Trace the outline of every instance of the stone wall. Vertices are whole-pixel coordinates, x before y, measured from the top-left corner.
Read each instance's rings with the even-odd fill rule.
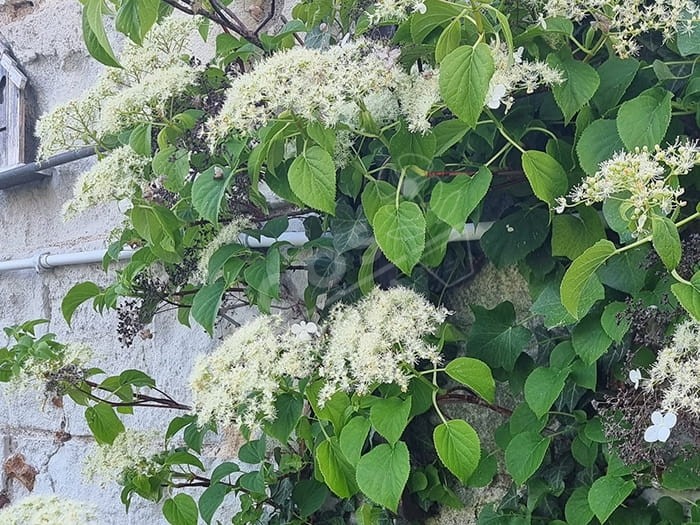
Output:
[[[95,363],[109,373],[117,373],[128,368],[138,368],[152,375],[161,388],[182,402],[188,402],[188,393],[184,384],[196,354],[216,346],[217,338],[212,340],[200,328],[190,330],[180,326],[171,315],[158,316],[150,327],[153,339],[137,339],[131,348],[123,349],[117,340],[115,315],[112,311],[101,316],[86,305],[77,311],[70,328],[62,318],[59,305],[65,292],[76,283],[88,280],[104,285],[112,279],[96,264],[58,268],[48,271],[24,270],[0,273],[0,327],[38,318],[49,319],[48,330],[58,335],[58,340],[88,343],[95,351]],[[119,487],[113,484],[104,487],[84,482],[81,475],[83,459],[95,445],[80,409],[68,400],[62,408],[47,402],[41,392],[8,392],[0,385],[0,458],[5,467],[0,469],[0,505],[20,499],[29,494],[51,493],[92,503],[99,509],[100,523],[106,525],[158,525],[165,522],[159,508],[136,498],[128,516],[119,500]],[[93,84],[102,67],[86,53],[81,34],[81,8],[78,0],[35,0],[31,2],[0,0],[0,39],[13,53],[29,79],[31,114],[39,115],[79,95]],[[71,197],[74,179],[94,161],[89,159],[55,168],[47,180],[0,191],[0,261],[34,256],[41,253],[70,253],[104,248],[109,232],[122,221],[116,205],[92,210],[65,224],[61,217],[61,205]],[[125,419],[127,426],[140,429],[161,428],[174,414],[153,409],[139,411]],[[0,338],[0,347],[5,344],[4,333]],[[220,448],[212,444],[211,455]]]

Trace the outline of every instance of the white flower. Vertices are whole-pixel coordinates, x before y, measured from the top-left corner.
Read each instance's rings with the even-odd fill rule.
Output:
[[[677,421],[676,413],[668,412],[664,415],[661,411],[654,411],[651,416],[651,418],[653,425],[648,428],[647,429],[644,434],[644,440],[651,443],[658,441],[662,442],[666,442],[670,435],[670,429],[674,427]]]
[[[82,525],[97,524],[96,508],[85,502],[78,502],[54,495],[36,495],[27,497],[0,510],[0,522],[4,525],[32,525],[69,524]]]
[[[556,213],[560,214],[564,212],[567,204],[566,198],[564,197],[557,197],[556,200],[557,206],[554,208]]]
[[[629,371],[628,377],[630,381],[634,384],[634,389],[638,389],[640,381],[643,378],[639,369],[634,369]]]
[[[413,8],[414,12],[417,12],[421,14],[425,14],[427,12],[427,8],[423,2],[418,2]]]
[[[502,99],[506,93],[506,87],[502,84],[498,84],[491,87],[487,96],[487,106],[492,109],[496,109],[502,104]]]
[[[298,338],[303,341],[310,341],[315,336],[319,336],[319,329],[317,325],[312,322],[308,322],[302,321],[291,326],[291,332]]]

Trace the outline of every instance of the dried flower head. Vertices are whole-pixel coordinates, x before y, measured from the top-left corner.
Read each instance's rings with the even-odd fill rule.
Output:
[[[99,523],[96,513],[96,508],[88,504],[67,499],[54,495],[33,495],[0,510],[0,522],[4,525],[49,525],[53,524],[90,525],[95,525]]]
[[[377,288],[356,304],[337,306],[332,313],[327,328],[328,334],[324,346],[319,373],[326,383],[320,393],[320,403],[326,402],[335,392],[342,390],[350,393],[367,394],[378,384],[395,383],[405,390],[411,377],[411,368],[423,359],[437,364],[441,358],[438,349],[424,340],[425,336],[434,332],[447,316],[446,309],[436,307],[416,292],[400,286],[384,291]]]

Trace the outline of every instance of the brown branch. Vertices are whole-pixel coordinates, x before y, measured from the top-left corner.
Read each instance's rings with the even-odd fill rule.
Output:
[[[471,392],[463,388],[458,387],[448,391],[446,394],[437,396],[437,401],[440,402],[468,402],[467,403],[487,408],[504,416],[509,417],[512,415],[513,411],[505,407],[487,402]],[[455,392],[464,392],[461,394]]]

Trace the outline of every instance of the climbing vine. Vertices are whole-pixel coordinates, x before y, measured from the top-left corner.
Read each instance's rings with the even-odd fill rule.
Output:
[[[81,406],[99,448],[88,471],[120,483],[127,510],[134,496],[161,504],[165,520],[174,525],[212,524],[219,509],[236,508],[232,523],[421,523],[445,507],[460,506],[459,491],[499,486],[477,509],[479,524],[689,523],[700,519],[692,491],[700,488],[700,367],[700,254],[697,243],[700,94],[700,8],[692,1],[559,1],[495,2],[436,0],[304,0],[293,7],[294,18],[273,33],[245,26],[227,1],[82,0],[86,47],[107,68],[90,92],[42,117],[38,125],[42,156],[87,144],[98,148],[100,159],[80,180],[64,211],[68,220],[95,205],[122,200],[125,217],[103,261],[118,277],[107,287],[78,282],[62,300],[65,322],[86,302],[105,315],[118,315],[121,344],[152,335],[147,327],[155,315],[174,309],[181,324],[227,334],[217,349],[199,358],[189,379],[192,400],[175,400],[143,371],[127,370],[112,376],[91,364],[88,348],[59,341],[35,320],[5,329],[10,343],[0,350],[0,381],[44,383],[47,396],[68,397]],[[532,307],[521,313],[507,300],[490,309],[473,304],[473,322],[465,327],[444,307],[444,298],[482,256],[499,270],[514,266],[528,284]],[[211,466],[201,453],[207,435],[235,427],[246,440],[235,459]],[[145,436],[126,428],[135,408],[176,411],[161,437]],[[479,436],[469,420],[451,416],[454,402],[481,407],[504,420],[491,436]],[[213,57],[194,57],[187,40],[196,33],[212,44]],[[105,21],[131,39],[117,57],[107,37]],[[239,326],[236,315],[239,308],[255,308],[261,316]],[[123,249],[135,250],[129,263],[115,264]]]

